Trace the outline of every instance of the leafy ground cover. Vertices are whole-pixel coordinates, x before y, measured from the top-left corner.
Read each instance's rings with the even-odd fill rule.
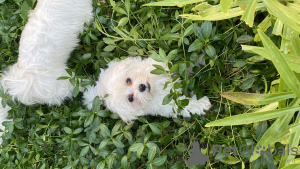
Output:
[[[68,65],[75,75],[70,75],[69,80],[76,86],[73,93],[74,99],[59,107],[49,107],[45,105],[26,106],[17,102],[13,103],[10,97],[0,92],[12,109],[8,116],[13,117],[13,121],[4,123],[8,131],[3,137],[0,159],[0,168],[184,168],[274,168],[287,166],[295,157],[287,156],[289,161],[281,162],[283,155],[252,155],[247,153],[253,147],[258,150],[259,145],[268,146],[268,140],[271,147],[278,149],[289,141],[290,135],[271,141],[277,130],[283,133],[290,122],[299,122],[294,113],[298,109],[286,110],[293,113],[288,116],[280,116],[281,120],[273,120],[280,115],[269,116],[265,114],[254,116],[248,114],[257,110],[264,112],[277,108],[276,101],[281,101],[279,107],[284,108],[290,102],[290,107],[300,105],[296,100],[291,103],[291,98],[296,96],[293,92],[280,94],[281,100],[277,96],[247,95],[242,93],[258,93],[263,94],[287,91],[291,88],[288,81],[278,78],[282,71],[266,51],[254,48],[250,46],[265,46],[273,44],[274,49],[292,41],[286,36],[272,33],[279,24],[275,16],[271,16],[261,2],[251,2],[252,5],[258,3],[259,9],[253,17],[242,16],[243,20],[232,11],[237,7],[246,11],[254,11],[247,8],[248,1],[236,1],[243,4],[228,3],[213,1],[192,3],[174,4],[170,0],[165,4],[161,3],[156,6],[146,6],[151,0],[136,1],[132,0],[114,1],[93,1],[95,20],[94,25],[86,26],[87,30],[80,35],[81,43],[71,55]],[[205,95],[209,97],[214,107],[204,116],[193,115],[192,118],[181,118],[173,119],[160,117],[146,116],[128,124],[124,123],[119,117],[95,101],[93,111],[88,111],[82,104],[82,95],[79,91],[79,86],[83,87],[95,83],[100,72],[100,68],[105,68],[109,61],[138,55],[145,57],[159,57],[167,61],[171,71],[166,74],[178,72],[183,80],[172,88],[182,87],[184,96],[194,94],[199,98]],[[1,70],[5,70],[7,66],[17,61],[20,34],[26,22],[28,10],[34,8],[35,0],[0,0]],[[209,161],[204,165],[190,166],[187,162],[192,153],[192,144],[195,140],[199,143],[202,153],[209,156]],[[219,145],[223,147],[239,147],[247,145],[241,152],[225,155],[222,151],[213,154],[213,145]],[[218,17],[231,15],[231,17],[214,19],[217,21],[202,21],[206,19],[186,15],[201,14],[203,8],[211,12],[206,15]],[[167,103],[174,99],[179,107],[184,107],[186,103],[176,101],[178,94],[173,89],[164,101]],[[204,54],[205,66],[199,67],[194,65],[198,57]],[[246,115],[250,117],[239,116],[235,119],[220,121],[215,120],[235,115]],[[299,139],[295,135],[293,145],[298,148]],[[298,72],[297,66],[289,64],[294,72]],[[296,65],[300,61],[287,56]],[[221,15],[219,10],[227,11],[228,15]],[[209,10],[213,4],[218,10]],[[269,105],[260,109],[257,105]],[[286,123],[281,129],[275,127]],[[263,137],[264,144],[258,144]],[[188,74],[188,69],[192,70],[193,74]],[[163,73],[158,70],[152,73]],[[298,33],[294,39],[299,39]]]

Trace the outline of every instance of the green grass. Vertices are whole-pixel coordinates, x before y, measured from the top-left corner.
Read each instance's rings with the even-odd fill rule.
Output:
[[[235,119],[235,126],[222,125],[222,121],[214,121],[225,117],[258,111],[263,112],[276,109],[277,105],[271,103],[279,100],[279,108],[300,105],[297,101],[292,102],[283,92],[288,91],[294,98],[298,93],[288,90],[297,87],[296,83],[291,85],[283,83],[291,71],[298,72],[295,65],[289,70],[285,70],[283,79],[279,79],[278,74],[282,74],[282,69],[277,69],[278,65],[274,62],[274,58],[269,56],[270,49],[266,48],[260,53],[253,48],[243,51],[241,45],[280,47],[283,40],[289,41],[298,41],[299,35],[287,40],[278,35],[271,34],[276,28],[276,17],[268,17],[268,11],[257,11],[253,20],[253,28],[237,17],[218,21],[210,21],[192,20],[183,18],[183,14],[197,14],[192,10],[196,4],[187,4],[180,7],[174,6],[143,6],[151,0],[136,1],[132,0],[114,1],[110,0],[105,3],[93,0],[95,21],[80,37],[81,43],[72,54],[68,64],[71,70],[76,74],[68,79],[75,85],[74,99],[59,107],[49,107],[45,105],[38,105],[26,106],[19,103],[12,103],[10,98],[6,96],[8,103],[13,107],[8,116],[14,118],[13,122],[5,122],[8,132],[3,137],[2,148],[0,158],[0,168],[181,168],[187,165],[187,161],[191,154],[193,141],[198,141],[203,154],[209,155],[209,161],[203,166],[188,166],[193,168],[278,168],[281,155],[271,156],[266,155],[253,157],[241,154],[226,156],[221,152],[213,156],[212,145],[220,145],[224,147],[239,147],[246,144],[256,146],[258,142],[266,144],[277,132],[284,133],[286,137],[279,135],[277,139],[270,143],[272,147],[282,147],[294,138],[293,146],[298,147],[297,132],[287,133],[288,125],[292,118],[292,123],[300,121],[293,112],[288,115],[260,122],[258,113],[252,118],[257,120],[252,124],[246,123],[247,119],[242,119],[243,115]],[[82,105],[82,93],[76,92],[79,86],[85,87],[90,84],[94,84],[100,72],[100,68],[106,68],[107,63],[111,61],[139,55],[143,57],[164,57],[164,52],[168,58],[169,68],[178,72],[182,78],[183,94],[189,96],[192,91],[199,99],[203,96],[208,96],[214,106],[203,116],[194,115],[190,118],[181,118],[174,119],[155,116],[145,116],[127,125],[115,114],[98,105],[93,112],[88,110]],[[35,0],[0,0],[0,40],[0,54],[1,72],[9,65],[17,62],[19,37],[26,22],[27,11],[35,6]],[[257,105],[269,103],[271,104],[261,108],[252,104],[243,105],[224,98],[224,92],[241,92],[265,94],[270,93],[282,93],[283,101],[270,95],[262,95],[260,100],[251,101]],[[201,68],[193,65],[200,54],[205,54],[204,58],[207,65]],[[253,9],[248,9],[244,17],[247,23],[251,23]],[[172,90],[170,95],[174,100],[180,94]],[[230,5],[223,3],[219,10],[225,11]],[[188,77],[187,69],[190,65],[194,73]],[[290,49],[294,51],[293,55],[297,56],[297,45]],[[274,50],[274,54],[282,59],[281,52]],[[212,5],[218,5],[220,1],[207,1]],[[205,127],[220,123],[219,127]],[[267,34],[257,33],[258,28]],[[180,107],[184,106],[181,102],[176,102]],[[280,168],[288,164],[281,162]],[[295,74],[296,80],[300,75]],[[290,58],[291,62],[297,61]],[[287,160],[293,159],[289,156]]]

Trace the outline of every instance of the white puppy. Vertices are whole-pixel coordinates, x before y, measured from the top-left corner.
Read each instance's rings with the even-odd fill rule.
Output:
[[[96,95],[100,97],[100,99],[105,99],[105,104],[107,108],[116,113],[126,122],[136,119],[140,116],[149,115],[157,115],[176,118],[178,116],[173,112],[172,105],[162,105],[163,98],[170,92],[170,84],[164,91],[163,89],[166,82],[170,80],[166,75],[156,75],[149,73],[154,69],[153,64],[162,65],[166,70],[166,65],[155,61],[151,58],[143,59],[140,57],[130,57],[119,62],[113,61],[108,64],[108,68],[106,70],[102,70],[96,86],[89,86],[84,94],[84,104],[87,105],[88,109],[92,109],[92,102]],[[197,114],[205,114],[203,110],[208,110],[211,106],[209,99],[205,96],[198,101],[195,96],[189,99],[189,105],[185,107],[186,108],[180,112],[185,117],[190,117],[190,113]],[[183,95],[179,99],[181,100],[185,98]],[[109,97],[104,98],[105,95]]]
[[[92,19],[92,0],[38,0],[38,1],[34,10],[30,12],[28,23],[26,24],[21,36],[19,47],[19,53],[18,62],[7,69],[3,74],[0,80],[1,85],[15,101],[17,100],[24,104],[29,105],[37,103],[52,105],[60,105],[67,98],[71,98],[73,87],[68,80],[57,80],[58,77],[64,76],[68,76],[65,70],[67,68],[66,64],[70,54],[77,45],[78,43],[78,35],[84,31],[84,23],[91,23]],[[6,116],[2,113],[6,113],[9,109],[9,107],[3,108],[0,103],[0,110],[2,107],[0,118],[1,123]]]

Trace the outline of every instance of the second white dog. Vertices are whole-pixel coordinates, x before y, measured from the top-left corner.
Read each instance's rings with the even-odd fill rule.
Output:
[[[78,35],[84,31],[84,23],[91,23],[92,19],[92,0],[38,0],[38,1],[34,10],[30,12],[29,19],[22,32],[19,47],[19,55],[17,63],[9,67],[7,71],[4,72],[0,80],[1,85],[8,94],[12,96],[14,100],[17,100],[24,104],[31,105],[36,103],[52,105],[59,105],[63,103],[64,99],[72,97],[72,93],[73,87],[68,80],[57,80],[58,77],[64,76],[68,76],[65,70],[67,68],[66,64],[71,52],[72,52],[79,42]],[[10,108],[7,105],[4,109],[0,103],[0,123],[5,120],[7,112]]]
[[[157,115],[176,118],[177,116],[173,111],[172,105],[162,105],[163,98],[170,92],[170,84],[164,91],[163,89],[166,82],[170,80],[166,75],[156,75],[149,73],[154,69],[153,64],[161,65],[166,68],[165,64],[154,61],[151,57],[143,60],[141,57],[131,57],[119,62],[113,61],[108,64],[108,68],[106,70],[102,70],[97,83],[96,86],[89,86],[84,94],[84,104],[87,104],[88,109],[92,109],[92,101],[97,96],[105,100],[105,104],[107,108],[116,113],[126,122],[128,122],[136,119],[140,116],[149,115]],[[195,96],[189,99],[189,105],[185,107],[185,109],[181,111],[181,115],[185,117],[190,117],[190,113],[202,115],[205,114],[204,110],[208,110],[211,106],[209,99],[205,96],[198,101]],[[184,96],[180,96],[180,100],[185,98]],[[109,97],[104,98],[105,95]]]

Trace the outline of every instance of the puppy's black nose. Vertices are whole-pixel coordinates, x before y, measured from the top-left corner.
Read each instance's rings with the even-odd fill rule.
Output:
[[[140,84],[139,86],[139,90],[140,92],[144,92],[146,89],[146,85],[144,84]]]

